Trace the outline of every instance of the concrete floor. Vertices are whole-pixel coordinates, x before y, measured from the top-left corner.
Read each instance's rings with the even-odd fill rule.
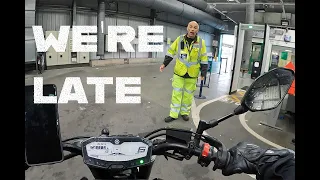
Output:
[[[169,114],[169,108],[171,97],[171,81],[173,69],[173,62],[161,74],[159,71],[159,64],[131,65],[112,66],[97,68],[85,67],[51,70],[45,71],[43,75],[44,79],[44,83],[52,83],[57,85],[59,95],[63,84],[66,77],[80,77],[82,81],[89,103],[84,105],[73,102],[66,104],[59,104],[59,111],[61,130],[63,139],[78,136],[95,136],[99,135],[102,129],[106,127],[110,129],[110,134],[138,134],[143,132],[147,132],[169,125],[162,120]],[[218,171],[212,172],[212,164],[206,168],[201,166],[196,162],[196,158],[181,162],[170,158],[168,162],[164,157],[158,157],[151,175],[152,179],[156,177],[164,179],[195,180],[201,179],[206,180],[212,179],[227,180],[252,180],[252,177],[242,174],[225,177]],[[86,77],[98,77],[141,77],[141,104],[137,105],[127,104],[116,104],[115,83],[114,79],[114,85],[106,85],[106,102],[103,104],[94,104],[95,96],[95,89],[93,85],[86,85]],[[26,180],[36,179],[47,180],[78,180],[84,176],[90,179],[93,179],[88,168],[83,164],[81,157],[77,157],[58,164],[31,168],[26,171]],[[231,118],[215,128],[208,131],[209,134],[218,138],[229,147],[241,140],[245,140],[250,141],[262,146],[267,147],[267,145],[261,142],[249,134],[241,125],[237,116]],[[203,88],[203,94],[208,98],[203,100],[195,100],[197,105],[211,99],[227,94],[229,90],[230,75],[212,75],[210,88]],[[202,109],[199,118],[207,120],[217,118],[230,112],[237,106],[233,104],[220,101],[209,104]],[[180,119],[172,122],[173,126],[196,129],[191,119],[188,123]],[[26,74],[25,81],[26,85],[33,84],[33,77],[38,75],[30,74]]]

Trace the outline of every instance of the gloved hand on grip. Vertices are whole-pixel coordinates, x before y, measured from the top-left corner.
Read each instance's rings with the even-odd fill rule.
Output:
[[[222,174],[226,176],[230,176],[230,175],[243,173],[250,174],[254,174],[258,177],[266,177],[266,170],[269,173],[274,173],[276,167],[287,160],[292,159],[294,155],[287,149],[264,149],[254,144],[245,142],[240,142],[235,146],[228,150],[228,156],[226,164],[225,162],[225,167],[217,167],[222,170]],[[271,170],[267,169],[272,166]],[[280,158],[281,160],[277,162]],[[219,158],[218,156],[217,162]],[[269,175],[272,176],[274,175]]]

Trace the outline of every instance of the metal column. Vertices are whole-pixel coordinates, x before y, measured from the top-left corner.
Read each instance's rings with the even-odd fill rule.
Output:
[[[105,0],[98,0],[98,6],[97,23],[97,56],[100,56],[100,59],[104,59],[104,46],[105,44],[104,39],[104,35],[106,30],[105,29]]]
[[[37,55],[36,49],[36,45],[35,40],[32,29],[32,26],[36,25],[36,0],[25,0],[25,64],[30,64],[30,66],[34,67],[35,64],[33,63],[36,63],[36,53]]]
[[[247,30],[245,33],[243,50],[242,59],[241,68],[244,69],[248,70],[249,66],[250,57],[251,53],[252,43],[253,30]],[[247,3],[251,3],[246,6],[246,24],[254,24],[254,22],[255,0],[246,0]]]
[[[151,13],[149,14],[151,14],[150,25],[152,26],[156,24],[156,16],[157,18],[156,10],[155,9],[151,9]],[[157,57],[157,56],[156,52],[152,53],[154,52],[149,52],[148,58],[149,56],[149,58],[153,58]],[[151,35],[154,33],[150,33]]]
[[[73,8],[72,11],[72,15],[71,19],[72,17],[71,27],[75,26],[76,24],[76,13],[77,15],[76,9],[77,11],[76,4],[76,0],[73,0],[73,6],[72,4]]]

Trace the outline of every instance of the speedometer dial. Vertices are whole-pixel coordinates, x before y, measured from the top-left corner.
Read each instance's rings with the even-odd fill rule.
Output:
[[[82,151],[84,163],[89,166],[112,169],[126,169],[136,167],[147,164],[151,163],[152,151],[152,142],[146,139],[134,136],[102,136],[88,139],[82,142]]]
[[[140,158],[147,156],[148,149],[148,145],[142,142],[124,142],[121,144],[117,145],[113,144],[110,142],[92,142],[86,145],[86,149],[88,156],[94,158],[106,161],[128,161]]]

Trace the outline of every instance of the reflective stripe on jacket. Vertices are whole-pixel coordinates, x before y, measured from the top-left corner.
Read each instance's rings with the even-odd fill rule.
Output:
[[[198,77],[200,69],[200,64],[208,64],[208,60],[207,56],[205,40],[204,40],[199,37],[197,37],[197,41],[193,42],[192,43],[189,48],[185,38],[184,40],[184,35],[182,35],[176,38],[176,39],[171,45],[168,50],[166,55],[172,57],[173,59],[175,55],[177,55],[176,62],[174,69],[174,73],[180,76],[181,76],[185,75],[188,71],[188,74],[192,77]],[[181,43],[183,45],[184,43],[184,47],[181,47]]]

